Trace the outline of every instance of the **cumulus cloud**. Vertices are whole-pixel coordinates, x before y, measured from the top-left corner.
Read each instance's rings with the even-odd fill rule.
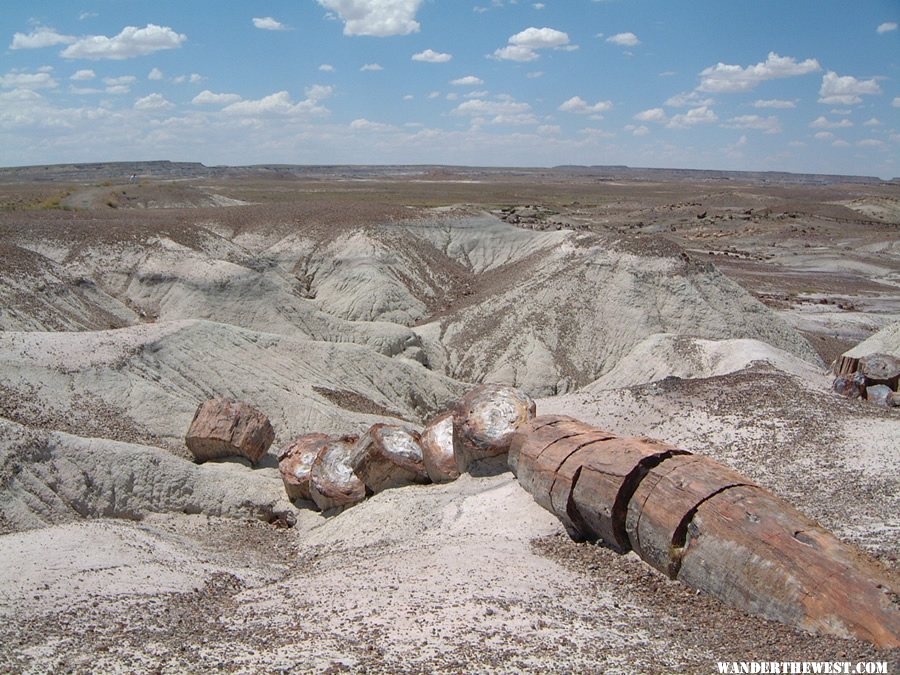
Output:
[[[895,97],[892,101],[892,107],[899,108],[900,108],[900,97]]]
[[[807,59],[801,62],[792,57],[783,57],[774,52],[770,52],[765,62],[745,67],[719,63],[700,72],[701,82],[698,88],[701,91],[719,93],[745,92],[753,89],[760,83],[767,80],[798,76],[818,71],[822,68],[816,59]]]
[[[497,100],[471,99],[460,104],[452,110],[452,114],[475,117],[480,122],[495,124],[533,124],[537,121],[531,111],[531,107],[528,103],[507,99]]]
[[[162,71],[158,68],[154,67],[148,74],[147,79],[154,81],[158,81],[163,79],[163,75]]]
[[[255,27],[262,30],[279,31],[283,31],[288,30],[288,26],[269,16],[270,17],[256,17],[252,18],[252,22]]]
[[[634,33],[630,32],[622,32],[624,33],[619,33],[606,38],[606,42],[618,45],[631,47],[639,45],[640,41]]]
[[[654,108],[642,111],[634,115],[633,119],[644,122],[657,122],[661,123],[667,121],[667,116],[665,112],[662,108]]]
[[[875,31],[879,34],[883,34],[889,32],[894,31],[898,29],[898,22],[886,22],[879,25]]]
[[[448,53],[443,53],[437,52],[431,49],[427,49],[423,51],[415,54],[411,58],[416,61],[431,63],[444,63],[449,61],[452,59],[452,55]]]
[[[756,115],[742,115],[727,120],[722,126],[727,128],[760,130],[767,134],[771,134],[780,133],[782,129],[779,118],[773,116],[763,117]]]
[[[650,130],[647,126],[643,125],[632,125],[631,124],[624,126],[625,130],[630,132],[637,137],[641,137],[649,134]]]
[[[450,84],[458,86],[475,86],[479,85],[484,84],[483,80],[475,76],[471,76],[471,75],[452,80]]]
[[[560,105],[558,109],[561,111],[579,114],[598,114],[610,110],[613,106],[612,101],[600,101],[594,104],[590,104],[579,96],[574,96]]]
[[[665,105],[672,107],[689,107],[710,106],[714,104],[715,100],[709,97],[705,97],[696,91],[678,93],[665,101]]]
[[[58,86],[58,82],[47,69],[34,73],[30,73],[18,71],[13,71],[0,77],[0,87],[7,88],[32,90],[46,88],[54,88]]]
[[[570,43],[570,39],[567,33],[551,28],[546,27],[540,28],[530,27],[508,38],[508,46],[495,50],[493,57],[498,59],[525,62],[539,59],[538,49],[575,49]]]
[[[818,140],[830,140],[834,138],[834,134],[832,132],[822,131],[814,134],[814,138]]]
[[[867,120],[863,123],[863,126],[879,126],[881,125],[881,121],[874,117]]]
[[[382,71],[383,67],[379,64],[375,63],[368,64],[364,64],[360,69],[360,71],[365,72],[373,72]]]
[[[334,72],[335,68],[330,64],[324,63],[326,64],[321,64],[318,69],[319,71],[326,72]]]
[[[242,97],[240,95],[232,93],[215,93],[209,90],[205,90],[196,95],[192,100],[192,104],[203,105],[211,104],[225,105],[240,101]]]
[[[137,110],[152,111],[161,111],[170,109],[176,106],[159,93],[153,93],[136,100],[133,107]]]
[[[127,26],[115,37],[97,36],[90,36],[78,39],[63,50],[60,56],[70,59],[78,59],[99,60],[104,59],[121,60],[146,55],[157,51],[177,48],[187,40],[187,35],[176,33],[172,28],[149,24],[143,28]]]
[[[420,31],[420,24],[414,19],[423,0],[318,0],[320,5],[336,13],[344,23],[344,34],[350,36],[360,35],[382,37],[411,34]]]
[[[830,121],[824,116],[820,116],[808,125],[812,128],[821,128],[825,129],[832,128],[848,128],[853,126],[853,122],[847,119],[842,119],[838,121]]]
[[[839,76],[835,71],[828,71],[823,77],[819,93],[820,95],[819,102],[831,105],[856,105],[862,103],[862,95],[880,94],[881,90],[875,79],[861,80],[851,76]]]
[[[288,92],[283,90],[256,100],[242,100],[230,104],[223,109],[226,113],[246,116],[273,115],[287,116],[292,115],[307,115],[322,114],[329,111],[318,104],[320,99],[309,97],[305,100],[295,103]]]
[[[96,73],[90,69],[80,69],[73,74],[70,79],[74,81],[83,81],[90,80],[96,77]]]
[[[753,103],[753,107],[758,108],[783,109],[791,109],[796,108],[796,103],[790,100],[774,99],[768,99],[766,100],[757,100]]]
[[[354,130],[360,131],[383,132],[395,130],[395,127],[388,124],[381,123],[370,121],[364,118],[360,118],[352,121],[350,124],[350,128]]]
[[[19,49],[25,49],[42,48],[62,44],[70,44],[76,40],[76,38],[58,33],[55,29],[47,27],[39,27],[30,33],[26,34],[18,32],[15,33],[9,48],[14,50]]]
[[[700,124],[714,123],[718,121],[718,117],[715,112],[706,106],[702,106],[690,110],[686,113],[673,116],[668,122],[667,127],[672,128],[688,128]]]

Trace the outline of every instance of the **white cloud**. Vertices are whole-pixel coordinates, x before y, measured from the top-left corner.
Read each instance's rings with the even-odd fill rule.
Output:
[[[354,130],[361,131],[383,132],[396,130],[396,128],[391,125],[382,123],[374,122],[373,122],[363,118],[351,121],[350,128]]]
[[[84,81],[92,79],[96,77],[96,73],[90,69],[82,69],[75,72],[70,78],[71,80],[78,81]]]
[[[559,134],[563,131],[559,125],[542,125],[538,126],[536,130],[538,134],[543,135],[554,135]]]
[[[632,116],[636,120],[644,122],[667,122],[667,117],[665,111],[661,108],[654,108],[642,111]]]
[[[859,141],[858,140],[857,145],[863,147],[883,147],[884,144],[883,141],[876,139],[863,139]]]
[[[897,30],[898,28],[898,22],[886,22],[879,25],[876,30],[877,34],[881,34]]]
[[[782,57],[774,52],[770,52],[766,61],[745,67],[719,63],[700,72],[701,81],[698,90],[708,92],[744,92],[752,90],[760,83],[767,80],[797,76],[815,72],[822,68],[816,59],[807,59],[801,62],[792,57]]]
[[[76,38],[58,33],[55,29],[46,27],[39,27],[27,35],[16,31],[9,48],[14,50],[19,49],[27,49],[40,48],[62,44],[70,44],[76,40]]]
[[[881,90],[875,79],[865,80],[860,80],[852,76],[839,76],[835,71],[828,71],[823,77],[820,93],[819,103],[835,105],[854,105],[862,103],[861,95],[881,94]]]
[[[757,100],[753,103],[753,107],[758,108],[785,109],[791,109],[796,108],[795,102],[790,100],[774,99],[768,99],[766,100]]]
[[[700,124],[714,123],[718,121],[718,117],[715,112],[706,106],[702,106],[690,110],[686,113],[673,116],[668,122],[667,127],[672,128],[688,128]]]
[[[452,80],[450,84],[458,86],[475,86],[479,85],[484,84],[483,80],[475,76],[471,76],[471,75]]]
[[[278,21],[272,17],[255,17],[251,19],[253,24],[258,29],[274,31],[284,31],[290,29],[286,25]]]
[[[427,49],[423,51],[415,54],[411,58],[416,61],[431,63],[444,63],[449,61],[452,59],[452,55],[448,53],[443,53],[437,52],[431,49]]]
[[[725,122],[722,126],[728,128],[760,130],[767,134],[780,133],[782,130],[780,120],[774,116],[763,117],[756,115],[744,115],[731,118]]]
[[[314,101],[320,101],[330,97],[334,92],[334,87],[330,85],[320,85],[316,84],[306,88],[305,93],[308,99]]]
[[[624,33],[619,33],[606,38],[606,42],[607,42],[621,46],[626,46],[631,47],[639,45],[640,41],[634,33],[630,32],[622,32]]]
[[[147,96],[137,99],[134,104],[134,108],[138,110],[153,111],[158,111],[167,110],[175,107],[174,104],[169,101],[163,96],[157,93],[152,93]]]
[[[633,135],[637,137],[641,137],[649,134],[650,130],[647,126],[643,125],[637,125],[639,126],[629,124],[624,127],[626,131],[630,131]]]
[[[665,105],[672,107],[687,107],[710,106],[714,104],[715,100],[711,98],[704,97],[696,91],[678,93],[665,101]]]
[[[311,115],[328,113],[327,109],[318,105],[320,98],[309,97],[305,100],[295,104],[287,91],[280,91],[256,100],[243,100],[232,103],[223,109],[226,113],[249,116],[266,115]]]
[[[880,120],[876,118],[870,118],[870,119],[864,122],[862,126],[880,126],[881,124]]]
[[[537,10],[541,10],[545,9],[546,5],[543,3],[534,3],[533,2],[532,7]]]
[[[15,89],[24,89],[31,90],[45,88],[56,88],[58,84],[57,80],[53,77],[49,71],[43,70],[36,73],[29,73],[17,71],[13,71],[0,77],[0,87]]]
[[[225,105],[236,102],[241,100],[242,96],[232,93],[214,93],[209,90],[204,90],[197,95],[192,99],[192,103],[197,105],[214,104]]]
[[[189,78],[190,83],[198,83],[202,82],[205,78],[199,74],[197,73],[192,73]]]
[[[560,105],[558,109],[561,111],[582,114],[598,114],[610,110],[613,106],[612,101],[600,101],[591,105],[579,96],[574,96]]]
[[[373,72],[382,71],[383,67],[379,64],[375,63],[368,64],[364,64],[360,69],[360,71],[365,72]]]
[[[832,146],[837,147],[849,147],[850,143],[842,139],[838,139],[838,140],[833,141]]]
[[[900,97],[895,97],[892,101],[892,107],[899,108],[900,108]]]
[[[815,132],[814,137],[818,140],[830,140],[834,138],[834,134],[831,132],[825,131]]]
[[[159,68],[155,67],[148,73],[147,80],[157,81],[162,80],[164,76],[162,72]]]
[[[460,104],[451,112],[456,115],[462,115],[480,118],[479,122],[494,124],[533,124],[537,122],[528,103],[508,99],[493,101],[482,99],[471,99]]]
[[[318,0],[320,5],[336,13],[344,23],[344,34],[349,36],[360,35],[383,37],[414,33],[420,31],[420,24],[415,20],[415,16],[423,0]]]
[[[848,128],[853,126],[853,122],[847,119],[842,119],[835,122],[830,121],[825,116],[820,116],[808,125],[812,128],[821,128],[825,129],[832,128]]]
[[[508,38],[508,46],[495,50],[493,57],[499,59],[526,62],[535,60],[539,58],[538,49],[571,49],[576,48],[570,44],[570,37],[564,32],[551,28],[546,27],[540,28],[530,27]]]
[[[534,79],[542,77],[544,75],[543,71],[534,71],[527,73],[526,76],[529,79]]]
[[[432,100],[440,97],[441,96],[441,92],[437,91],[431,91],[427,96],[428,99]]]
[[[104,36],[90,36],[79,39],[64,49],[61,54],[64,58],[97,60],[102,59],[120,60],[145,55],[162,50],[178,48],[187,39],[186,35],[177,33],[170,28],[149,23],[144,29],[131,26],[126,27],[117,35],[111,38]]]
[[[335,68],[330,64],[324,63],[326,64],[321,64],[318,69],[319,71],[326,72],[335,72]]]

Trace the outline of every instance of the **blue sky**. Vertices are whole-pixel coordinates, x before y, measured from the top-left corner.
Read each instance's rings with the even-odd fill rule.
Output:
[[[315,0],[224,2],[220,0],[6,0],[0,22],[0,165],[151,159],[198,161],[208,164],[295,163],[414,163],[526,166],[589,164],[864,174],[888,177],[900,175],[900,3],[896,0],[693,0],[685,3],[668,0]]]

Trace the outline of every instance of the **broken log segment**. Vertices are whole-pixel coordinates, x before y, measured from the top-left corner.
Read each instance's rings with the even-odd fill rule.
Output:
[[[309,474],[315,459],[325,442],[330,438],[327,434],[319,433],[311,433],[300,436],[278,452],[279,470],[288,496],[292,501],[298,499],[311,500],[309,489]]]
[[[479,460],[508,453],[511,439],[517,428],[535,416],[536,406],[532,398],[512,387],[501,385],[481,385],[468,393],[459,401],[454,411],[454,451],[459,472],[467,471],[471,463]]]
[[[388,489],[416,483],[422,484],[430,482],[424,463],[419,434],[415,431],[398,426],[378,423],[372,426],[358,442],[354,451],[353,468],[355,473],[364,483],[368,491],[375,493]]]
[[[860,358],[858,370],[864,375],[866,386],[884,385],[896,392],[900,381],[900,359],[889,354],[875,353]]]
[[[888,572],[771,493],[759,487],[744,485],[722,491],[700,504],[686,529],[686,539],[677,578],[690,586],[708,591],[725,602],[757,615],[795,625],[810,631],[864,639],[880,647],[900,647],[900,606],[897,595],[900,588]]]
[[[198,406],[185,438],[186,445],[198,463],[214,459],[243,456],[255,465],[266,452],[274,440],[275,432],[267,416],[245,402],[221,398],[204,401]]]
[[[441,483],[456,480],[460,475],[456,462],[453,447],[453,412],[445,412],[428,422],[421,436],[421,441],[424,465],[429,478],[436,483]]]
[[[617,438],[572,419],[537,417],[519,429],[511,445],[510,461],[522,486],[531,492],[537,502],[560,517],[567,530],[583,538],[598,538],[620,552],[632,547],[641,558],[663,572],[745,611],[814,631],[868,640],[880,647],[900,646],[900,586],[895,577],[858,551],[846,545],[785,502],[722,464],[646,438]]]
[[[338,438],[330,438],[322,447],[311,467],[309,479],[310,495],[319,509],[324,511],[351,506],[364,500],[366,496],[365,484],[353,471],[354,452],[358,438],[354,436],[346,436]]]

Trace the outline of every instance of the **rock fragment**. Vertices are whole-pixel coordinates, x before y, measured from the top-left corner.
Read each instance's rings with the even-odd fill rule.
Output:
[[[256,464],[272,444],[275,436],[274,430],[266,415],[244,402],[221,398],[209,400],[199,405],[185,438],[186,445],[197,462],[227,457],[242,456]]]
[[[423,452],[418,433],[404,427],[379,423],[372,426],[364,436],[359,440],[355,449],[354,470],[370,492],[377,493],[387,489],[418,483],[429,483],[429,478],[423,459]]]
[[[864,377],[859,373],[838,375],[834,380],[832,386],[833,391],[842,396],[853,399],[866,397],[866,390]]]
[[[366,496],[365,484],[354,472],[353,468],[355,447],[358,440],[355,436],[346,436],[338,438],[331,438],[323,444],[311,467],[309,477],[309,486],[310,496],[320,510],[325,511],[352,506],[364,500]]]
[[[883,385],[894,391],[898,390],[898,382],[900,382],[900,359],[889,354],[875,353],[862,357],[859,361],[858,370],[865,376],[866,386]]]
[[[891,407],[900,405],[900,396],[889,387],[885,385],[874,385],[866,388],[866,395],[868,400],[872,403],[886,407]]]
[[[435,483],[447,482],[455,480],[461,475],[457,466],[453,449],[453,412],[445,412],[432,420],[427,424],[421,436],[424,464],[429,477]]]
[[[309,488],[309,477],[313,462],[324,444],[330,438],[327,434],[319,433],[311,433],[300,436],[278,452],[279,468],[288,497],[292,500],[300,499],[311,500]]]
[[[507,453],[514,433],[523,424],[534,417],[536,413],[535,402],[527,395],[512,387],[501,385],[481,385],[468,393],[458,403],[454,411],[453,433],[454,451],[459,472],[465,472],[472,462]]]

